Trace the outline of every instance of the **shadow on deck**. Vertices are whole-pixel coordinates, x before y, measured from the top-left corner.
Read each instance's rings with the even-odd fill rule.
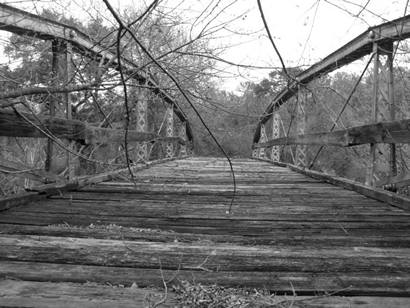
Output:
[[[238,189],[231,215],[226,214],[233,190],[227,161],[215,158],[189,158],[165,163],[137,173],[137,186],[124,182],[106,182],[9,209],[0,213],[0,298],[0,306],[68,306],[72,307],[105,306],[137,307],[144,305],[144,298],[149,292],[161,296],[161,292],[144,287],[163,287],[163,278],[171,284],[184,280],[205,284],[266,289],[280,295],[291,294],[303,295],[332,294],[336,296],[319,298],[316,306],[359,307],[408,307],[410,303],[410,213],[356,193],[265,162],[245,159],[234,160]],[[171,293],[166,304],[174,307],[174,299]],[[106,284],[123,286],[126,288],[115,288]]]

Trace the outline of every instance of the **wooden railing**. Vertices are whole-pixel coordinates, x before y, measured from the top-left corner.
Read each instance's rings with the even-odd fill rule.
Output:
[[[124,151],[128,143],[134,145],[129,147],[129,161],[122,164],[122,169],[127,164],[133,166],[137,163],[145,164],[153,158],[152,152],[154,145],[161,144],[164,151],[156,151],[155,159],[168,159],[189,155],[193,150],[193,135],[187,118],[176,101],[159,86],[147,72],[142,70],[129,59],[121,57],[121,70],[131,82],[141,85],[129,107],[136,124],[129,123],[127,128],[118,129],[105,125],[106,115],[103,123],[86,123],[73,118],[71,97],[68,93],[87,90],[94,91],[98,86],[98,81],[88,84],[74,84],[73,56],[81,56],[96,64],[100,68],[120,71],[117,54],[110,49],[101,45],[76,28],[11,7],[0,3],[0,30],[8,31],[18,35],[22,35],[51,42],[50,46],[52,86],[46,87],[42,86],[5,91],[0,96],[0,136],[15,137],[48,138],[45,163],[45,170],[24,172],[17,163],[2,159],[0,163],[2,170],[12,170],[14,174],[35,178],[44,182],[54,182],[59,179],[52,174],[55,157],[56,147],[63,148],[66,153],[66,169],[65,180],[73,181],[76,176],[72,161],[76,158],[78,146],[117,144]],[[40,94],[51,95],[43,104],[48,106],[44,112],[27,112],[18,107],[27,104],[23,96]],[[159,102],[164,103],[162,123],[159,128],[149,124],[149,107]],[[155,108],[157,119],[160,107]],[[125,115],[119,122],[125,123]],[[108,177],[103,174],[102,178]]]
[[[347,147],[353,147],[358,145],[369,144],[369,156],[365,184],[370,187],[381,186],[394,190],[398,187],[410,185],[410,174],[398,168],[396,149],[397,144],[410,144],[410,119],[396,120],[397,116],[394,99],[394,92],[393,59],[397,42],[410,37],[410,15],[396,20],[372,27],[339,49],[295,77],[289,76],[288,85],[284,87],[269,105],[259,121],[253,140],[253,156],[278,162],[284,160],[285,153],[291,164],[304,169],[312,168],[324,146]],[[365,70],[372,64],[372,83],[371,120],[369,124],[335,130],[339,120],[360,81],[361,76],[348,97],[329,131],[309,133],[306,131],[307,111],[311,106],[308,102],[313,100],[310,88],[310,83],[335,70],[367,55],[371,55]],[[382,178],[376,176],[378,167],[376,157],[378,144],[388,144],[390,174]],[[295,106],[294,110],[296,114],[293,118],[291,123],[281,123],[280,113],[282,105],[293,100]],[[321,146],[307,161],[307,146]],[[294,135],[288,136],[292,123],[296,126]],[[384,119],[380,115],[380,108],[385,110]],[[267,127],[272,127],[272,132],[267,134]],[[291,145],[296,147],[296,151],[292,151]]]

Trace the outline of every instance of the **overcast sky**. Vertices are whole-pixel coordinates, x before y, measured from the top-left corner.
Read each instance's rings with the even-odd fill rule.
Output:
[[[309,65],[314,63],[352,39],[371,26],[403,16],[408,0],[296,0],[261,0],[268,24],[272,34],[287,66]],[[266,36],[258,9],[256,0],[220,0],[219,8],[232,4],[214,22],[222,22],[240,16],[241,17],[227,27],[232,33],[221,41],[215,40],[213,45],[235,45],[224,53],[223,58],[236,63],[251,65],[276,67],[281,64]],[[98,12],[109,18],[109,14],[101,0],[86,1],[82,0],[28,1],[6,0],[2,2],[35,12],[45,6],[58,4],[60,10],[70,11],[78,18],[87,18],[88,14],[92,15]],[[207,6],[210,1],[217,2],[217,0],[165,0],[163,5],[170,8],[177,6],[178,14],[188,22],[196,17]],[[268,75],[269,70],[260,69],[256,70],[242,69],[221,64],[224,69],[228,69],[234,74],[240,74],[241,77],[226,79],[223,86],[230,90],[236,89],[241,81],[248,80],[256,81]],[[150,4],[150,1],[132,0],[112,0],[110,1],[118,10]]]
[[[261,0],[270,30],[287,66],[310,65],[324,57],[366,30],[371,26],[403,16],[407,0],[388,1],[384,0],[354,0],[350,1],[338,0],[321,1],[313,0]],[[265,65],[279,66],[280,62],[267,38],[264,35],[237,50],[229,51],[229,58],[234,59],[238,62]],[[251,10],[244,22],[244,27],[256,29],[262,26],[260,15],[256,5],[256,1],[245,1],[241,2]],[[258,78],[264,73],[259,71],[249,71],[250,76]],[[362,11],[362,7],[368,2],[366,9]],[[235,87],[235,83],[231,82],[229,87]]]

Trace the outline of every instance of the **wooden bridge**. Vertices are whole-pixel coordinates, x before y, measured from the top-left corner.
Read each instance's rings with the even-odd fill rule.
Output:
[[[408,178],[398,166],[395,145],[410,142],[408,120],[396,121],[391,111],[389,122],[378,122],[382,81],[375,82],[375,123],[326,133],[305,134],[304,129],[304,100],[299,97],[298,136],[281,136],[278,108],[318,76],[370,53],[374,62],[376,78],[380,72],[377,64],[386,56],[386,72],[392,71],[393,42],[410,37],[410,16],[372,28],[299,76],[281,92],[262,117],[254,139],[254,158],[232,160],[237,189],[233,185],[230,164],[225,158],[192,156],[193,136],[186,116],[173,98],[161,89],[148,74],[138,70],[138,66],[93,42],[77,29],[0,4],[0,29],[52,41],[53,71],[61,82],[51,87],[39,87],[1,93],[0,132],[1,136],[49,138],[45,170],[27,170],[2,158],[1,169],[45,184],[28,188],[25,192],[0,200],[0,307],[134,307],[160,304],[174,308],[179,300],[170,287],[186,283],[265,290],[277,295],[264,305],[302,307],[410,307],[410,199],[381,187],[387,184],[390,189],[409,185]],[[158,98],[167,103],[163,123],[156,132],[148,124],[147,101],[141,93],[137,101],[137,129],[128,131],[91,125],[71,118],[71,101],[65,92],[85,90],[85,85],[70,84],[70,57],[75,53],[99,63],[105,69],[124,70],[139,84],[148,85]],[[351,146],[369,143],[371,147],[366,185],[308,169],[306,158],[306,144]],[[74,143],[86,146],[117,143],[123,152],[128,142],[136,144],[132,163],[122,163],[121,168],[94,175],[77,176],[72,165],[77,152]],[[47,116],[9,108],[23,103],[18,97],[35,93],[57,94]],[[381,180],[375,155],[379,143],[390,144],[390,175]],[[67,171],[63,177],[52,173],[57,146],[63,148]],[[283,162],[285,145],[290,152],[292,143],[298,145],[292,163]],[[387,99],[393,90],[391,78],[387,83]],[[271,120],[272,133],[266,133],[266,125]],[[64,112],[58,111],[59,106],[64,106]]]
[[[360,194],[296,172],[288,168],[248,159],[233,160],[238,189],[231,215],[226,214],[232,194],[230,169],[226,161],[220,158],[188,158],[166,162],[136,173],[137,186],[128,182],[112,181],[84,187],[79,190],[64,192],[4,211],[0,216],[1,230],[0,275],[3,279],[0,300],[3,305],[29,306],[34,303],[41,307],[73,302],[72,306],[101,305],[136,306],[152,289],[113,289],[105,284],[130,286],[134,283],[142,288],[163,286],[162,276],[171,285],[181,279],[199,283],[265,289],[281,294],[295,292],[300,295],[329,294],[360,297],[349,298],[331,297],[327,303],[345,306],[382,307],[387,303],[379,297],[390,297],[391,306],[408,305],[410,288],[410,213],[383,202],[368,198]]]

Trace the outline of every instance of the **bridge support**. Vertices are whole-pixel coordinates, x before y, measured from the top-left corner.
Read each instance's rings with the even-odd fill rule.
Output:
[[[381,46],[374,42],[373,47],[374,56],[373,77],[373,94],[372,121],[375,123],[382,121],[391,121],[395,120],[395,115],[394,96],[393,89],[394,85],[393,66],[393,43],[391,43],[387,46],[385,45]],[[370,158],[367,170],[366,180],[366,184],[374,187],[377,180],[377,152],[378,146],[375,144],[370,144]],[[389,171],[391,176],[397,175],[396,147],[395,144],[389,144]]]
[[[68,86],[71,81],[72,77],[71,59],[72,55],[72,47],[70,43],[58,40],[52,40],[52,80],[54,86],[62,86],[60,85]],[[48,104],[50,117],[53,117],[57,115],[65,115],[68,120],[72,120],[72,106],[69,93],[65,93],[51,98]],[[46,171],[57,171],[57,169],[61,169],[57,162],[52,161],[56,158],[55,153],[55,146],[52,140],[48,139],[47,143],[45,167]],[[69,141],[66,144],[67,150],[65,154],[65,164],[68,179],[74,178],[74,170],[72,165],[73,155],[69,152],[73,148]]]
[[[266,142],[267,140],[267,138],[265,124],[262,124],[260,130],[260,138],[259,142],[262,143]],[[266,159],[266,157],[265,148],[260,148],[259,150],[258,157],[261,159]]]
[[[280,137],[280,115],[278,112],[274,112],[272,116],[272,139],[276,139]],[[279,162],[280,160],[280,147],[278,146],[273,146],[271,152],[271,160],[274,162]]]
[[[307,94],[300,85],[298,88],[297,107],[296,123],[297,129],[297,135],[304,135],[306,128],[306,114],[305,109],[307,98]],[[295,156],[296,161],[295,163],[297,166],[304,167],[306,166],[306,145],[297,145],[296,150],[296,158]]]
[[[144,96],[143,93],[144,89],[140,89],[139,94],[137,100],[137,121],[136,126],[137,124],[136,131],[139,132],[147,132],[148,128],[147,113],[147,100]],[[148,159],[147,156],[148,151],[147,148],[147,143],[145,142],[138,142],[137,145],[137,161],[145,161]]]
[[[174,133],[174,132],[173,106],[172,105],[166,108],[166,137],[173,137]],[[172,142],[167,142],[165,145],[165,157],[168,158],[172,158],[174,155],[174,147]]]
[[[179,137],[186,142],[187,138],[186,137],[186,122],[182,122],[180,128],[179,133]],[[180,146],[180,151],[179,155],[182,156],[186,156],[187,154],[187,148],[186,144]]]
[[[252,158],[258,158],[259,157],[258,152],[259,154],[259,149],[255,148],[252,150]]]
[[[72,59],[72,44],[67,42],[65,45],[66,46],[65,53],[65,68],[66,68],[64,76],[64,83],[68,86],[73,78]],[[73,162],[74,158],[70,151],[74,151],[74,142],[68,141],[67,145],[68,149],[66,152],[66,163],[67,169],[68,179],[74,178],[75,173]],[[64,95],[64,102],[67,120],[72,120],[72,103],[70,93],[66,92]]]

